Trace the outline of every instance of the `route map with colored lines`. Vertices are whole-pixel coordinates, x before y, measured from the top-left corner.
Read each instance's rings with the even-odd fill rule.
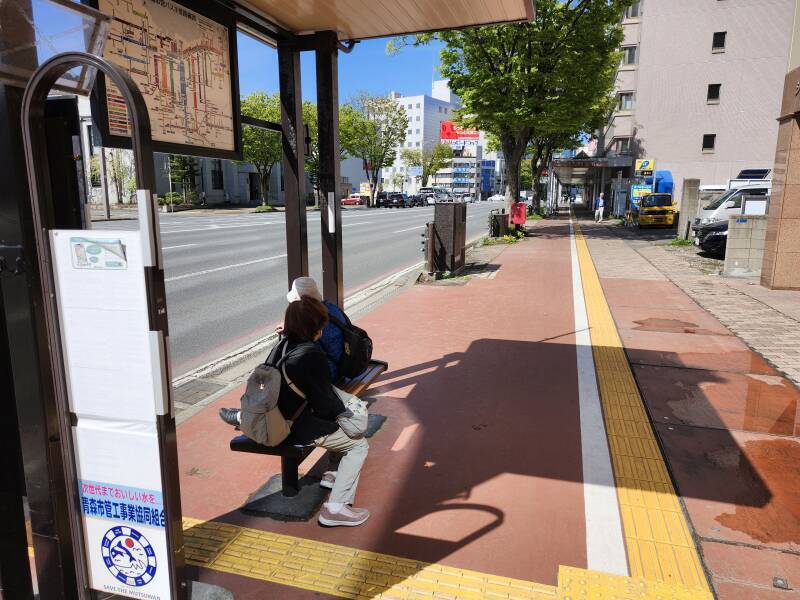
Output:
[[[99,9],[113,18],[104,53],[105,58],[126,69],[138,86],[147,104],[153,140],[223,150],[235,150],[235,143],[228,28],[170,0],[98,0]],[[115,85],[106,78],[106,98],[110,135],[130,136],[126,104]]]

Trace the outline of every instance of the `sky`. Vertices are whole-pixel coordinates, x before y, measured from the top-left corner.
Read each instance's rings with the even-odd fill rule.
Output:
[[[431,94],[431,81],[442,78],[438,72],[440,43],[436,42],[422,48],[405,48],[393,55],[387,55],[386,48],[389,38],[363,41],[357,44],[350,54],[339,52],[339,103],[345,103],[358,92],[364,91],[374,95],[384,95],[393,90],[405,95]],[[244,96],[254,91],[278,92],[277,50],[240,32],[238,39],[240,94]],[[304,100],[316,101],[315,63],[314,52],[302,52],[301,56],[302,94]]]

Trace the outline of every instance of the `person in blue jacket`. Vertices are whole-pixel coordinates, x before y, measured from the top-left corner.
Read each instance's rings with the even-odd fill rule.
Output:
[[[344,350],[344,340],[342,332],[336,325],[329,320],[323,331],[322,336],[316,343],[320,346],[327,356],[331,381],[335,384],[339,380],[338,365]],[[314,279],[310,277],[299,277],[293,281],[291,290],[287,293],[287,301],[291,303],[297,301],[303,296],[309,296],[323,303],[328,310],[328,314],[341,322],[346,323],[347,319],[344,312],[335,304],[328,301],[324,301]]]

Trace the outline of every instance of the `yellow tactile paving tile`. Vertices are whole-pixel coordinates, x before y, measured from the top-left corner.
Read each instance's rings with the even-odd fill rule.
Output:
[[[420,598],[444,600],[555,600],[556,587],[434,564],[231,525],[184,518],[184,538],[187,563],[197,566],[350,599],[366,599],[407,600]]]
[[[631,600],[635,599],[694,600],[705,598],[711,598],[710,594],[687,588],[639,578],[605,574],[576,568],[562,566],[559,570],[558,583],[558,600],[577,600],[581,599],[602,600]]]
[[[613,318],[606,300],[585,239],[576,224],[576,241],[598,381],[621,511],[630,570],[633,577],[666,584],[700,592],[703,597],[711,597],[707,581],[685,516],[670,478],[637,387]],[[664,595],[668,597],[684,598],[689,596]]]

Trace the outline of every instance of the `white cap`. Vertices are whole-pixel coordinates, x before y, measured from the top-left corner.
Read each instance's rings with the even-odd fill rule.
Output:
[[[303,296],[309,296],[321,302],[322,298],[316,283],[312,277],[299,277],[294,280],[291,289],[287,294],[286,298],[289,303],[297,301]]]

